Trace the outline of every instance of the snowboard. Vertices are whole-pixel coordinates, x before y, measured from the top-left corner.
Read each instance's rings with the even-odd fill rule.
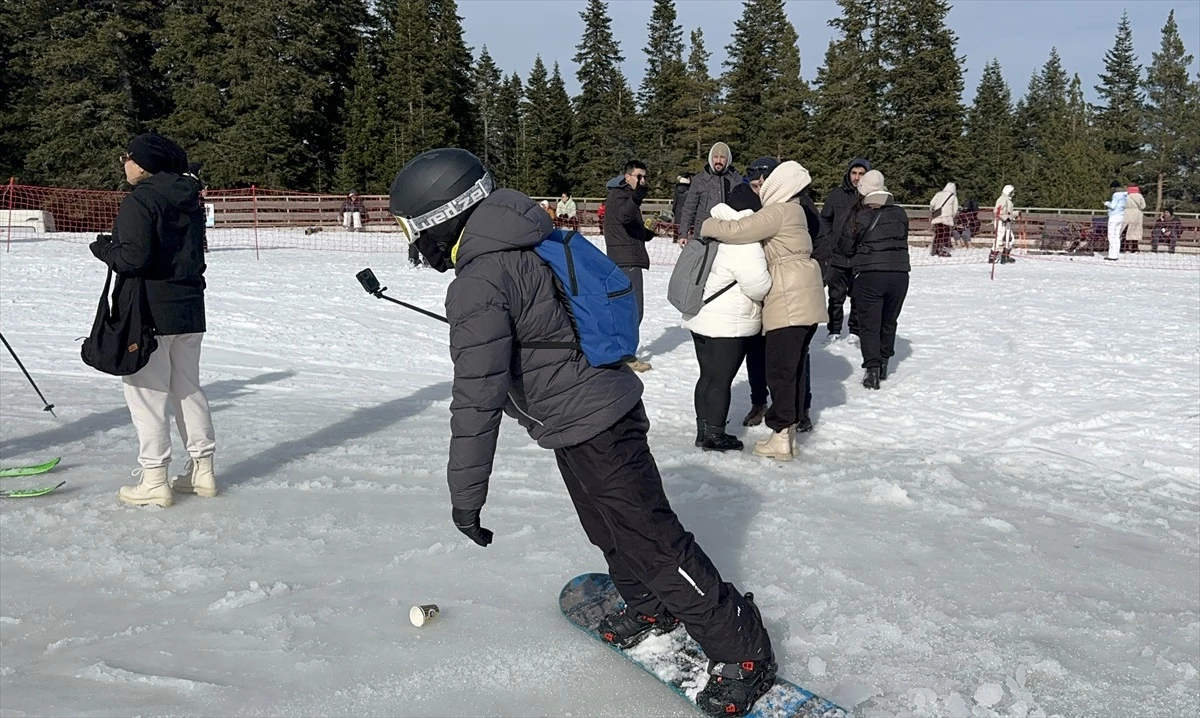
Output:
[[[690,637],[683,626],[668,634],[651,636],[629,649],[621,649],[611,644],[604,643],[596,629],[602,618],[623,602],[609,576],[602,573],[589,573],[576,577],[566,584],[560,594],[560,607],[565,617],[578,628],[610,648],[623,655],[653,675],[695,706],[697,696],[707,683],[707,659],[699,645]],[[755,703],[747,718],[844,718],[846,714],[841,707],[777,676],[773,687]]]

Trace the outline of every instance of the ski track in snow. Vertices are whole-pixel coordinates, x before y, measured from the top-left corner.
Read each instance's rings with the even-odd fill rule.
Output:
[[[696,715],[693,709],[618,655],[595,645],[560,617],[554,599],[568,578],[604,565],[579,528],[550,453],[535,446],[512,420],[504,420],[484,523],[497,533],[494,545],[481,550],[454,531],[445,482],[451,371],[444,325],[364,295],[353,274],[371,264],[392,295],[441,314],[447,276],[407,267],[402,256],[274,251],[216,251],[209,255],[208,324],[202,369],[218,436],[219,498],[180,497],[170,510],[121,508],[114,495],[135,465],[136,441],[118,381],[82,365],[77,341],[91,325],[105,270],[81,244],[18,240],[0,259],[0,314],[5,334],[60,416],[51,419],[9,356],[0,357],[0,452],[6,465],[65,457],[51,475],[5,482],[22,487],[67,480],[53,497],[0,501],[0,716],[31,715]],[[858,347],[846,341],[813,347],[816,431],[801,436],[798,460],[781,466],[751,456],[703,454],[692,446],[695,361],[690,338],[665,300],[667,269],[649,271],[643,345],[655,368],[644,377],[653,449],[674,507],[729,580],[758,596],[784,676],[865,716],[1024,716],[1197,715],[1200,653],[1200,274],[1195,273],[1021,261],[989,279],[985,264],[914,270],[891,376],[879,393],[861,388]],[[411,604],[439,603],[442,616],[419,630],[406,620]],[[733,424],[749,409],[744,372],[734,384]],[[735,428],[747,440],[765,432]]]

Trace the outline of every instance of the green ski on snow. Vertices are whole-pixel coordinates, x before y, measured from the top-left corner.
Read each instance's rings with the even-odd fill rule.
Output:
[[[56,467],[61,462],[61,457],[56,457],[44,463],[36,465],[0,468],[0,478],[30,476],[45,473]]]
[[[64,486],[66,482],[64,481],[56,485],[34,488],[6,490],[0,491],[0,498],[26,498],[42,496],[49,494]]]

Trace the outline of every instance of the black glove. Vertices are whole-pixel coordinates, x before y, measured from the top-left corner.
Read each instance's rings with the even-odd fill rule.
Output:
[[[633,197],[634,201],[637,205],[641,205],[648,193],[649,189],[648,185],[643,179],[634,190],[634,195]]]
[[[93,242],[89,246],[90,249],[93,255],[99,259],[103,260],[102,252],[110,246],[112,242],[112,236],[108,234],[98,234]]]
[[[480,546],[485,547],[491,543],[493,538],[493,532],[480,526],[480,509],[465,509],[453,508],[452,513],[452,518],[456,528]]]

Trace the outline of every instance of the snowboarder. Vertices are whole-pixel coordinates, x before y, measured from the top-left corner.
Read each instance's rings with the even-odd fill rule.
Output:
[[[996,231],[996,235],[992,249],[989,255],[989,263],[995,263],[998,258],[1001,264],[1013,263],[1017,260],[1012,259],[1011,252],[1014,241],[1013,225],[1019,214],[1013,207],[1012,200],[1015,190],[1013,185],[1005,185],[1000,196],[995,203],[993,212]]]
[[[92,253],[118,275],[143,276],[149,311],[159,343],[143,369],[123,378],[125,396],[139,439],[139,484],[120,488],[118,498],[128,505],[173,505],[173,490],[210,498],[218,494],[213,471],[215,442],[210,409],[199,379],[199,361],[205,325],[203,240],[205,233],[205,216],[199,200],[199,183],[188,175],[187,155],[175,142],[150,132],[133,138],[123,158],[125,177],[134,189],[121,202],[111,235],[101,235],[90,246]],[[170,412],[173,407],[177,426],[191,459],[185,472],[169,485],[167,473],[171,455]],[[121,301],[136,301],[127,292]],[[128,310],[114,306],[115,312]]]
[[[531,348],[528,342],[569,342],[575,335],[572,322],[555,288],[555,274],[533,249],[556,230],[546,213],[528,196],[510,189],[493,190],[492,176],[476,156],[462,149],[436,149],[417,156],[397,174],[390,191],[390,209],[430,265],[438,271],[455,270],[445,298],[454,374],[448,475],[455,527],[480,546],[491,544],[493,533],[480,525],[480,513],[486,498],[502,413],[514,417],[541,446],[552,450],[588,539],[602,550],[625,606],[603,619],[597,631],[609,642],[629,647],[650,634],[673,631],[681,622],[710,658],[710,678],[696,702],[711,715],[744,715],[772,683],[776,670],[770,641],[756,607],[722,576],[672,511],[647,440],[649,421],[641,399],[643,384],[628,366],[594,368],[574,349]]]

